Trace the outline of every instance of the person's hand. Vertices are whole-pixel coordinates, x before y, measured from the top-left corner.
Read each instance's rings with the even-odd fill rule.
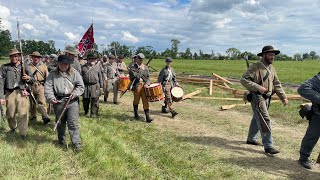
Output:
[[[58,103],[57,99],[52,99],[50,103],[53,104],[57,104]]]
[[[262,94],[263,94],[267,91],[265,87],[261,86],[258,88],[258,91]]]
[[[282,102],[284,106],[288,105],[288,99],[284,99]]]
[[[26,74],[25,73],[22,77],[23,80],[28,81],[30,78],[31,77]]]
[[[0,104],[3,105],[5,104],[6,100],[4,99],[0,99]]]

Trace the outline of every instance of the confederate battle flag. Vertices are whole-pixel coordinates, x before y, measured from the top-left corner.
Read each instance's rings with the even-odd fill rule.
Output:
[[[94,37],[93,24],[91,24],[91,25],[84,35],[83,36],[78,45],[78,50],[80,57],[83,57],[87,50],[92,49],[94,46]]]

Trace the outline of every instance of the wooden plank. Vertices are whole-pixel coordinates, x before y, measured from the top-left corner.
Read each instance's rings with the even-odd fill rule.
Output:
[[[223,85],[226,87],[231,88],[226,84],[228,83],[223,82]]]
[[[244,106],[248,106],[252,104],[248,103],[246,104],[234,104],[221,106],[221,109],[222,111],[231,109],[235,107]]]
[[[243,99],[237,98],[230,98],[216,97],[206,97],[198,96],[189,97],[192,99],[202,99],[215,100],[219,100],[234,101],[243,101]]]
[[[229,84],[233,84],[233,83],[222,77],[214,73],[212,73],[212,75],[221,80]]]
[[[198,91],[195,91],[186,95],[183,96],[182,100],[184,100],[196,95],[201,93],[201,90],[196,90]]]
[[[213,89],[213,80],[211,78],[209,86],[209,95],[212,95]]]
[[[226,90],[233,92],[237,89],[231,88],[230,88],[217,84],[215,84],[213,85],[221,89]]]
[[[234,104],[221,106],[221,110],[223,111],[224,110],[233,109],[231,108],[242,106],[246,106],[251,105],[251,103],[248,103],[244,104]],[[275,101],[271,101],[271,103],[280,102],[282,101],[279,100],[273,100]]]

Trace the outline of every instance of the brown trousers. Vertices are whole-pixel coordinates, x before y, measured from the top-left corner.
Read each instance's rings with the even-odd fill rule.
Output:
[[[18,128],[21,135],[27,135],[28,129],[28,122],[29,102],[29,97],[27,96],[22,96],[20,88],[16,90],[10,91],[6,91],[6,118],[7,116],[9,126],[11,130]],[[17,114],[18,116],[15,115]]]
[[[48,115],[46,107],[46,100],[44,94],[44,87],[41,83],[37,82],[35,82],[32,86],[32,91],[35,98],[37,102],[37,104],[32,101],[31,102],[30,116],[32,117],[36,117],[37,111],[37,107],[38,105],[38,110],[41,114],[43,119],[44,118],[48,118]]]
[[[165,101],[164,100],[165,105],[169,108],[170,111],[174,111],[173,106],[172,108],[173,100],[172,102],[171,88],[172,88],[170,83],[166,83],[165,88],[164,86]]]
[[[143,83],[139,83],[138,87],[133,91],[134,96],[133,105],[139,105],[140,99],[140,98],[142,99],[143,107],[144,110],[149,109],[149,102],[147,100],[145,91],[143,85]]]

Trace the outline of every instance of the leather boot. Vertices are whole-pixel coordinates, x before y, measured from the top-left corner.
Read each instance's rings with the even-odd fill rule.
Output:
[[[133,105],[134,111],[134,118],[137,120],[139,120],[138,109],[138,105]]]
[[[179,114],[175,111],[173,110],[171,111],[172,117],[172,118],[176,118],[174,117],[177,115]]]
[[[145,109],[147,110],[143,110],[145,111],[146,121],[147,122],[149,123],[153,121],[153,118],[150,117],[150,114],[149,109]]]
[[[162,113],[168,113],[169,112],[166,108],[166,106],[162,106]]]

